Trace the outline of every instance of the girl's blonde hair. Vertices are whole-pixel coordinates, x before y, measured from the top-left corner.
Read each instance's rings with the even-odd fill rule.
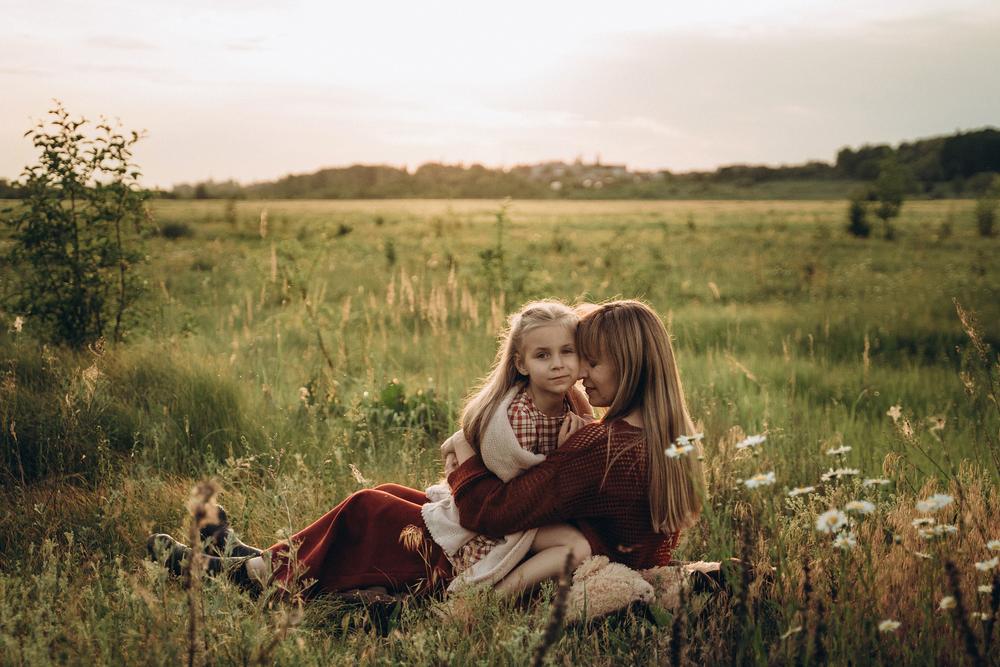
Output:
[[[526,386],[528,378],[516,369],[516,359],[522,348],[524,336],[532,330],[542,326],[560,324],[572,331],[581,319],[574,310],[559,301],[551,300],[529,302],[518,312],[509,317],[507,325],[498,338],[500,342],[494,364],[488,376],[466,401],[461,417],[461,426],[466,439],[475,450],[479,452],[483,432],[505,395],[515,386]]]
[[[604,417],[605,421],[623,418],[636,409],[640,411],[648,456],[649,502],[653,528],[656,532],[672,532],[693,526],[701,513],[704,488],[700,442],[693,442],[694,450],[674,458],[667,457],[665,450],[681,436],[695,434],[694,425],[688,412],[680,379],[668,333],[660,319],[652,309],[638,301],[625,300],[606,303],[585,313],[577,329],[577,342],[580,355],[590,361],[600,360],[611,364],[619,379],[617,391]]]

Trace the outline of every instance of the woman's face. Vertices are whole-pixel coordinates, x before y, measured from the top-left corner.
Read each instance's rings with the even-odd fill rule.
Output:
[[[603,358],[597,359],[592,362],[581,357],[580,362],[580,373],[590,404],[595,407],[610,407],[618,390],[619,378],[609,359],[605,355]]]

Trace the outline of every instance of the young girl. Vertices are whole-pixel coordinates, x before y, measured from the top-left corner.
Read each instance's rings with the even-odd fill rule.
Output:
[[[573,387],[579,377],[579,362],[574,335],[580,317],[570,308],[556,301],[541,301],[528,304],[511,317],[493,368],[481,386],[468,400],[462,412],[462,428],[441,448],[446,455],[453,451],[458,438],[480,453],[490,470],[506,481],[540,462],[592,416],[587,402]],[[510,594],[520,593],[547,579],[560,575],[569,557],[573,568],[591,555],[589,543],[576,528],[567,524],[552,525],[499,537],[475,534],[461,527],[450,491],[446,484],[433,486],[426,492],[431,501],[421,509],[429,532],[443,548],[455,571],[451,591],[476,583],[494,584],[497,590]]]

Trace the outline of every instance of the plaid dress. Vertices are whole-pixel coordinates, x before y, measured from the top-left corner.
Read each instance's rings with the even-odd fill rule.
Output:
[[[558,416],[550,417],[541,412],[534,404],[526,386],[512,400],[507,412],[516,439],[521,448],[537,454],[547,455],[556,450],[558,446],[558,435],[566,414],[570,409],[569,401],[564,399],[562,412]],[[449,557],[457,574],[465,570],[485,556],[496,545],[502,542],[504,538],[496,539],[483,535],[478,535],[461,547],[454,555]]]

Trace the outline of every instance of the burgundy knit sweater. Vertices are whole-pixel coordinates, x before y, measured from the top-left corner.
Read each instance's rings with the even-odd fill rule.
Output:
[[[497,537],[521,530],[557,523],[572,522],[586,536],[594,553],[637,569],[667,564],[677,543],[678,533],[654,533],[650,516],[646,444],[639,429],[619,419],[610,423],[598,422],[583,427],[542,462],[505,484],[487,469],[479,456],[472,456],[448,477],[460,515],[461,524],[471,531]]]

